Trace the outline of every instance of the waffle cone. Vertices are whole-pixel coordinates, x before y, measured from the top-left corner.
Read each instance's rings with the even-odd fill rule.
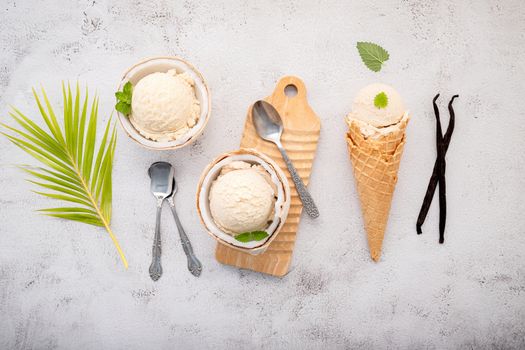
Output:
[[[398,123],[396,127],[389,127],[392,131],[388,134],[377,137],[365,137],[361,131],[361,122],[352,119],[348,121],[349,125],[349,130],[347,134],[347,142],[351,160],[353,165],[354,175],[360,200],[365,227],[367,234],[370,253],[372,259],[377,262],[380,258],[383,240],[397,178],[398,169],[405,142],[405,130],[409,119],[406,114]]]

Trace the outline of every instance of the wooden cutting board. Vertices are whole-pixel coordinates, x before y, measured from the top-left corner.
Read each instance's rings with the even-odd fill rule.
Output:
[[[283,170],[286,174],[291,188],[291,206],[285,224],[265,253],[255,256],[237,251],[219,243],[216,250],[216,259],[221,263],[277,276],[284,276],[289,270],[298,227],[303,208],[290,175],[277,147],[272,143],[265,141],[258,137],[252,122],[251,107],[250,105],[240,146],[244,148],[254,148],[272,158]],[[305,84],[299,78],[292,76],[282,77],[278,83],[272,95],[264,99],[275,107],[283,120],[284,130],[281,141],[293,163],[307,186],[309,179],[320,133],[320,120],[307,103]],[[290,85],[297,89],[297,94],[293,97],[285,95],[285,88]]]

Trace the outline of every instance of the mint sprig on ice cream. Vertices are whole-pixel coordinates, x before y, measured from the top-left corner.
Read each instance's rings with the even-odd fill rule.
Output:
[[[128,81],[124,86],[122,91],[116,91],[115,95],[117,102],[114,109],[128,117],[131,112],[131,108],[133,88],[132,84]]]
[[[268,237],[268,233],[264,231],[253,231],[251,232],[246,232],[236,235],[235,238],[238,241],[245,243],[253,241],[259,241],[264,239],[264,238]]]
[[[386,108],[388,105],[388,96],[384,93],[386,92],[381,92],[377,94],[374,99],[374,104],[377,109]]]

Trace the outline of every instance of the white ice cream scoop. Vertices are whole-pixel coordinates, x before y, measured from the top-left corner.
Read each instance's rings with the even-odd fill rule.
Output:
[[[253,168],[248,163],[242,162],[248,165],[248,168],[233,169],[224,174],[220,175],[211,186],[209,198],[210,202],[210,210],[213,218],[217,225],[226,232],[230,233],[234,235],[246,232],[261,230],[267,227],[272,213],[275,200],[275,193],[272,187],[259,171]]]
[[[389,85],[378,83],[373,83],[360,90],[352,105],[352,110],[347,117],[362,121],[374,127],[379,128],[395,124],[402,118],[406,111],[401,97],[397,91]],[[386,100],[386,105],[376,105],[376,97],[380,94],[385,94],[381,97]]]
[[[130,121],[143,136],[156,141],[165,141],[174,140],[188,132],[189,129],[195,125],[199,117],[200,109],[199,102],[195,94],[193,79],[186,73],[178,73],[173,69],[166,72],[155,72],[144,77],[134,86],[132,101],[132,112],[130,116]]]

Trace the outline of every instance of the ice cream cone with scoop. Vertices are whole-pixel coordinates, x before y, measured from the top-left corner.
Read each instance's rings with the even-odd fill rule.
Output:
[[[369,85],[361,90],[354,101],[351,112],[347,115],[346,120],[349,128],[346,137],[362,211],[364,223],[368,238],[368,242],[371,258],[377,262],[381,255],[381,250],[395,186],[397,181],[397,174],[405,142],[405,132],[409,117],[401,98],[397,91],[387,85],[378,83]]]

